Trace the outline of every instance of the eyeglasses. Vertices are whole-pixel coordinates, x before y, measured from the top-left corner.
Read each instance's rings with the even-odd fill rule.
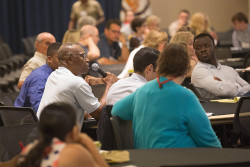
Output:
[[[121,34],[120,33],[120,31],[113,30],[109,30],[113,33]]]
[[[84,52],[83,54],[69,54],[70,56],[77,55],[81,57],[85,60],[86,60],[87,56]]]

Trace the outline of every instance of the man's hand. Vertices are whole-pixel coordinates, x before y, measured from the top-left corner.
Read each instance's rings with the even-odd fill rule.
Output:
[[[103,79],[103,80],[105,84],[110,86],[114,84],[113,83],[117,82],[118,80],[117,76],[111,73],[107,72],[107,76],[104,78]]]
[[[104,84],[103,79],[102,78],[98,78],[91,76],[87,75],[85,78],[85,81],[90,85],[95,85]]]
[[[123,46],[126,46],[126,38],[124,34],[122,32],[119,37],[119,41],[121,42]]]
[[[91,37],[90,35],[86,40],[87,42],[88,47],[90,47],[91,44],[94,44],[94,42],[92,38]]]

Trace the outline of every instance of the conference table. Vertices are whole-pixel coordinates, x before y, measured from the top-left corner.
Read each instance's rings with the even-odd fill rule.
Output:
[[[233,124],[234,114],[235,113],[238,103],[239,102],[235,103],[230,103],[212,102],[201,102],[202,105],[205,111],[209,113],[213,113],[212,116],[208,117],[209,118],[212,125]]]
[[[111,164],[111,167],[169,167],[184,167],[190,166],[188,167],[195,166],[211,166],[215,167],[221,166],[226,167],[231,166],[229,167],[238,166],[250,166],[250,149],[229,149],[225,148],[221,149],[217,148],[165,148],[163,149],[138,149],[128,150],[130,155],[130,161],[128,162],[117,164]]]

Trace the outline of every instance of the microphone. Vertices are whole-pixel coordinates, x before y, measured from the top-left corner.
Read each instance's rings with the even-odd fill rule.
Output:
[[[104,79],[107,75],[107,73],[102,70],[97,63],[93,63],[91,67],[92,70],[97,72],[101,74]]]

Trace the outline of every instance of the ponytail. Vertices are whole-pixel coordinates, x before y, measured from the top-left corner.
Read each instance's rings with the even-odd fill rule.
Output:
[[[51,144],[52,138],[54,137],[48,136],[44,136],[42,140],[37,143],[39,144],[37,144],[32,148],[31,149],[28,153],[24,158],[25,159],[18,164],[17,163],[17,167],[39,167],[41,166],[41,162],[44,157],[50,153],[47,150],[47,148],[49,148]]]

